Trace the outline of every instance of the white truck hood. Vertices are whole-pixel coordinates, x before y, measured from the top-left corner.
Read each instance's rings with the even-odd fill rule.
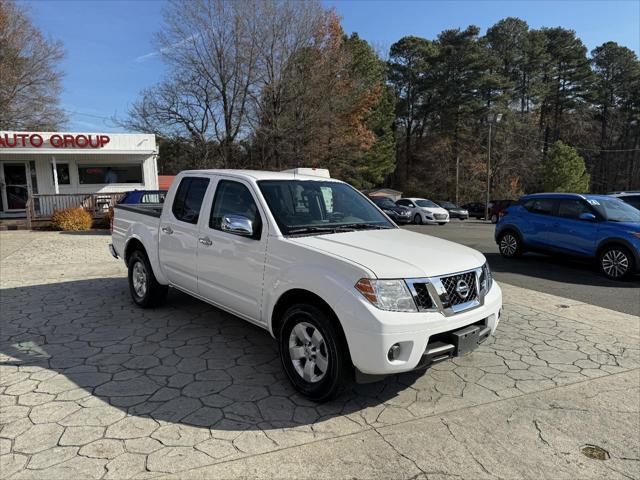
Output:
[[[401,229],[390,229],[388,230],[369,230],[303,237],[289,238],[290,240],[314,249],[351,260],[371,270],[379,278],[416,278],[430,276],[440,276],[480,267],[485,261],[484,255],[477,251],[459,244],[438,238]]]

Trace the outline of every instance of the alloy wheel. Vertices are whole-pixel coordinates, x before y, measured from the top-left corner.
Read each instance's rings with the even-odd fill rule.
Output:
[[[133,265],[133,272],[132,276],[133,286],[135,292],[138,297],[142,298],[145,296],[147,289],[147,275],[145,267],[142,262],[138,261]]]
[[[506,234],[502,236],[500,243],[500,249],[502,253],[506,256],[513,256],[517,252],[518,246],[518,242],[514,235],[510,234]]]
[[[616,249],[611,249],[604,253],[601,261],[603,270],[609,277],[616,278],[622,277],[628,272],[629,266],[629,259],[623,251]]]
[[[319,329],[313,325],[306,322],[299,322],[292,330],[289,337],[289,355],[293,366],[298,375],[306,381],[310,383],[316,383],[323,379],[327,372],[329,363],[326,344],[324,339]]]

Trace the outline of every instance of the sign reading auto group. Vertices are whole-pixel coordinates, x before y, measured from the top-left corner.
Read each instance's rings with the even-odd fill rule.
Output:
[[[6,133],[0,135],[0,148],[48,148],[95,149],[102,148],[110,142],[110,137],[106,135],[78,134],[53,134],[45,136],[38,133]]]

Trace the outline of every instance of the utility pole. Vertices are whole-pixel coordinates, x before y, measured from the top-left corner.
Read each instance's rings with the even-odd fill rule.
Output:
[[[489,114],[488,117],[489,128],[488,135],[488,148],[486,186],[485,220],[489,220],[489,213],[490,191],[491,167],[491,154],[492,132],[492,127],[494,120],[497,125],[501,120],[503,114],[497,113],[499,114]]]
[[[456,175],[455,194],[455,204],[459,206],[459,154],[457,154],[456,157]]]
[[[486,181],[485,220],[489,220],[489,212],[490,190],[490,185],[491,163],[491,152],[492,130],[492,122],[490,119],[489,123],[488,144],[487,172]]]

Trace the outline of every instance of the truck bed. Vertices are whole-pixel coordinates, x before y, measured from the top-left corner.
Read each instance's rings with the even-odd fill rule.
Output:
[[[114,206],[114,209],[118,209],[125,210],[141,214],[155,217],[160,218],[163,208],[163,204],[118,204]]]

